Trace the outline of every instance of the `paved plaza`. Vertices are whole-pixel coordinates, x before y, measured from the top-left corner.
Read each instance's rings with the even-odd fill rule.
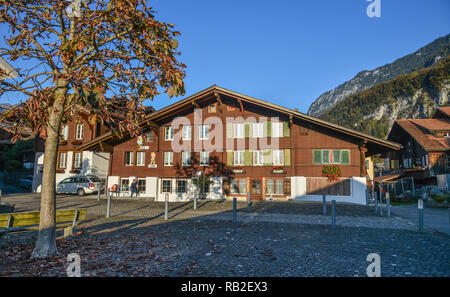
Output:
[[[37,234],[33,231],[13,233],[3,240],[0,259],[0,276],[66,276],[67,254],[74,253],[81,255],[81,276],[295,276],[332,276],[365,277],[368,264],[367,256],[374,252],[381,256],[381,276],[439,276],[448,277],[450,273],[450,240],[448,235],[428,229],[423,233],[418,232],[417,225],[401,216],[381,217],[370,207],[337,203],[336,229],[331,226],[331,205],[328,205],[327,216],[323,215],[322,204],[310,202],[254,202],[248,214],[246,202],[238,202],[237,224],[233,224],[232,201],[200,201],[195,211],[192,202],[170,203],[169,220],[164,220],[164,204],[150,201],[140,201],[112,200],[111,218],[105,218],[106,200],[97,201],[95,197],[81,197],[65,195],[57,195],[57,209],[88,207],[88,218],[76,231],[76,237],[64,240],[59,229],[57,244],[60,255],[46,260],[29,260]],[[4,197],[3,202],[15,203],[16,211],[30,211],[39,209],[39,195],[19,195]]]

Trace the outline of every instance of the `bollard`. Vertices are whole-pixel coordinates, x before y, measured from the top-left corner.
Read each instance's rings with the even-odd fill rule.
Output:
[[[194,210],[197,210],[197,196],[195,192],[194,193]]]
[[[379,193],[375,192],[374,200],[375,204],[375,215],[378,211],[378,194]]]
[[[323,193],[323,214],[326,215],[327,215],[326,200],[326,195],[327,194]]]
[[[383,215],[382,206],[383,205],[382,202],[383,195],[381,191],[380,193],[380,206],[379,204],[380,212],[380,216],[382,216]]]
[[[387,216],[390,217],[391,215],[390,199],[390,194],[388,191],[386,194],[387,213]]]
[[[0,188],[0,203],[1,205],[2,194],[2,190]]]
[[[419,199],[418,202],[419,218],[419,232],[423,232],[423,222],[424,224],[423,219],[423,199]]]
[[[106,217],[108,218],[110,217],[110,213],[111,199],[111,193],[108,189],[108,193],[107,198],[108,196],[107,205],[107,210]]]
[[[336,200],[332,200],[332,227],[335,228],[336,226]]]
[[[100,187],[98,190],[97,201],[100,201],[100,191],[101,193],[100,189]]]
[[[236,224],[237,222],[237,199],[235,196],[233,199],[233,223]]]
[[[250,193],[249,191],[247,196],[248,208],[248,212],[251,212],[251,200]]]
[[[168,194],[165,194],[165,214],[164,219],[167,220],[168,220],[168,209],[169,203]]]

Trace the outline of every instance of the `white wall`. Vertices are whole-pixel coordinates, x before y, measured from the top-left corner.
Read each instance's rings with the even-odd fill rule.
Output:
[[[366,205],[365,191],[366,187],[366,177],[352,177],[350,185],[351,185],[351,196],[337,196],[327,195],[327,201],[336,200],[336,202],[343,202]],[[322,195],[306,195],[306,177],[291,177],[291,198],[297,201],[322,201]]]

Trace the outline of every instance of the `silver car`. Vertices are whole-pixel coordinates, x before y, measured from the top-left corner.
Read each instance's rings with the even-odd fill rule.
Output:
[[[104,189],[104,182],[99,178],[95,176],[91,175],[73,176],[65,179],[58,183],[56,191],[58,193],[76,194],[80,196],[87,194],[91,194],[96,193],[100,190],[101,193]]]

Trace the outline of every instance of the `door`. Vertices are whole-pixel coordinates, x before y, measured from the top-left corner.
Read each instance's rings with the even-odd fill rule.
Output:
[[[257,201],[261,201],[263,200],[262,189],[262,180],[260,179],[250,179],[250,187],[251,195],[250,199],[253,200]]]

